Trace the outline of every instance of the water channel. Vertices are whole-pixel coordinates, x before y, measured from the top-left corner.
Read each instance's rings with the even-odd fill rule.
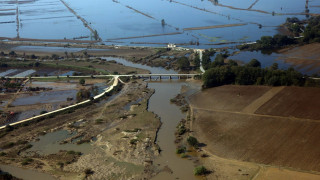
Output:
[[[170,103],[170,99],[176,96],[180,91],[182,86],[188,84],[185,80],[171,79],[173,80],[165,79],[164,80],[156,81],[151,80],[148,84],[149,88],[155,89],[154,95],[150,98],[149,102],[149,106],[148,110],[153,112],[157,114],[161,119],[162,124],[161,128],[158,133],[157,142],[160,146],[162,151],[160,156],[153,163],[160,167],[157,168],[161,169],[165,168],[172,170],[172,174],[165,171],[160,173],[153,179],[176,179],[176,178],[188,180],[189,179],[195,179],[193,172],[194,166],[192,161],[182,158],[175,154],[176,146],[174,143],[175,138],[174,134],[177,125],[180,120],[186,116],[185,114],[181,113],[179,107],[175,105]],[[47,174],[35,172],[37,171],[27,170],[12,166],[1,165],[0,168],[3,168],[3,170],[10,173],[15,176],[20,177],[26,170],[29,175],[22,178],[26,179],[42,179],[51,179],[49,178],[42,178],[42,176]],[[167,70],[163,68],[146,66],[144,65],[135,64],[120,58],[109,58],[109,57],[105,60],[114,60],[126,66],[136,67],[149,70],[152,73],[178,73],[171,70]]]
[[[184,80],[180,80],[176,79],[172,80],[164,79],[165,80],[155,81],[153,80],[149,81],[148,86],[150,88],[155,89],[155,93],[150,97],[149,102],[148,111],[151,111],[158,115],[161,119],[162,125],[158,133],[157,139],[157,143],[161,149],[161,153],[159,157],[155,160],[154,164],[158,166],[159,170],[165,168],[173,173],[165,171],[160,173],[152,179],[158,180],[169,179],[182,179],[186,180],[191,179],[195,179],[195,176],[193,174],[194,165],[192,161],[184,159],[175,154],[176,149],[176,145],[174,144],[176,127],[180,120],[187,116],[181,112],[178,106],[170,103],[170,99],[174,98],[178,94],[180,93],[182,86],[187,85],[188,87],[188,83]],[[113,60],[126,66],[128,66],[145,69],[149,70],[152,74],[163,74],[170,73],[172,74],[177,72],[158,67],[152,67],[133,63],[121,58],[102,58],[108,60]]]

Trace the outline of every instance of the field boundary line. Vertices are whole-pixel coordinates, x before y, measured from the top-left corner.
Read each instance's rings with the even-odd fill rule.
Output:
[[[261,96],[248,105],[244,108],[243,108],[242,112],[246,113],[253,114],[262,106],[267,102],[270,100],[281,91],[285,88],[285,86],[281,86],[279,87],[273,87],[268,91],[266,92]]]

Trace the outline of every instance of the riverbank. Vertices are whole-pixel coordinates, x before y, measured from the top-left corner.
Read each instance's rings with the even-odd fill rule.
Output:
[[[171,50],[164,47],[153,47],[131,46],[116,46],[91,44],[57,43],[35,42],[29,43],[31,42],[8,41],[10,42],[0,42],[0,52],[5,53],[1,56],[11,59],[24,59],[47,60],[64,60],[85,59],[104,57],[115,57],[124,58],[134,63],[144,64],[153,67],[162,67],[168,69],[173,69],[178,70],[179,68],[177,62],[178,59],[182,57],[188,57],[192,63],[195,53],[193,49],[183,48],[176,48]],[[10,51],[12,54],[14,51],[14,55],[10,55]]]

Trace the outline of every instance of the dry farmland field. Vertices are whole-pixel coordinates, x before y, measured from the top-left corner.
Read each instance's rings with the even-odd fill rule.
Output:
[[[228,85],[205,90],[190,97],[194,118],[192,129],[194,134],[202,143],[206,144],[205,150],[214,155],[228,159],[233,159],[241,161],[249,162],[263,166],[265,165],[299,171],[316,173],[320,171],[319,162],[320,164],[320,113],[319,109],[320,101],[320,88],[286,87],[243,86]],[[270,173],[273,175],[268,174],[271,170],[262,170],[259,177],[263,178],[277,176],[278,180],[285,172],[274,172],[280,176]],[[300,174],[301,178],[306,175]]]

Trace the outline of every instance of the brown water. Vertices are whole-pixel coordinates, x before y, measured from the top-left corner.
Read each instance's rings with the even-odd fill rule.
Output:
[[[85,154],[89,153],[92,149],[92,147],[90,143],[84,143],[79,145],[74,143],[71,143],[61,144],[62,141],[66,140],[66,139],[76,135],[76,133],[75,132],[71,133],[66,130],[59,130],[39,137],[40,140],[35,142],[31,142],[32,146],[33,147],[29,149],[25,152],[28,154],[29,153],[37,153],[41,155],[45,155],[58,153],[60,150],[64,150],[71,151],[71,150],[80,152],[84,154]]]
[[[39,172],[27,169],[17,167],[6,165],[0,165],[0,169],[5,172],[7,172],[14,176],[18,178],[20,178],[24,180],[55,180],[57,179],[52,176],[41,172]]]
[[[160,173],[152,179],[161,180],[166,179],[166,180],[179,178],[184,180],[195,179],[193,172],[194,166],[192,161],[185,159],[183,159],[175,153],[176,149],[176,145],[174,144],[176,127],[180,120],[186,116],[185,114],[182,114],[178,106],[170,103],[170,99],[176,96],[180,91],[182,86],[187,84],[183,81],[174,80],[170,81],[151,82],[148,84],[149,88],[155,89],[155,94],[150,98],[149,102],[149,106],[148,110],[153,112],[157,114],[161,119],[162,125],[158,133],[157,142],[161,149],[162,150],[160,156],[155,160],[154,164],[158,166],[158,164],[160,169],[166,166],[170,168],[174,173],[162,172]]]

